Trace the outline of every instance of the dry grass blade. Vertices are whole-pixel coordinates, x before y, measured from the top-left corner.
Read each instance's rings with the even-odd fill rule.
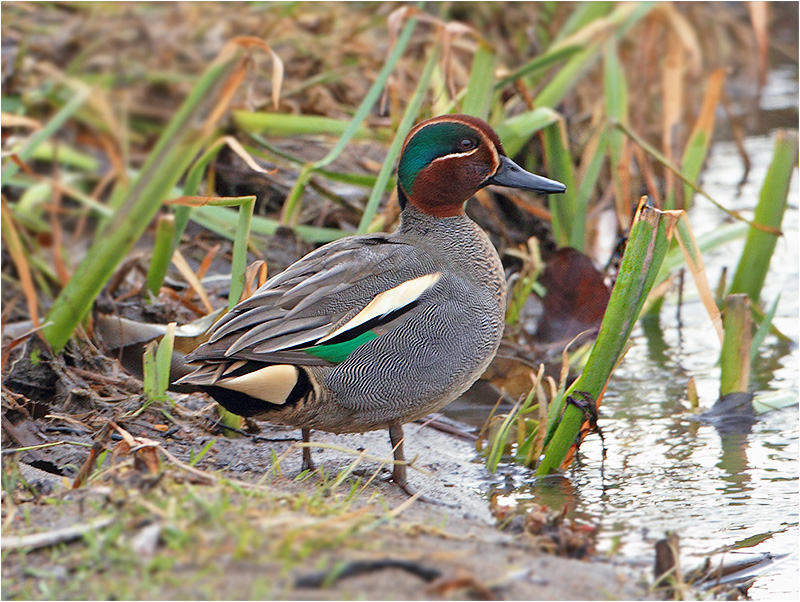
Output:
[[[192,288],[198,295],[208,313],[214,312],[213,307],[208,296],[203,287],[201,282],[179,250],[176,249],[172,259],[173,263]]]
[[[267,174],[273,174],[277,172],[277,167],[273,170],[268,170],[259,165],[234,136],[225,136],[220,140],[223,142],[240,158],[244,161],[247,166],[257,172]]]
[[[488,45],[486,40],[475,28],[460,22],[446,22],[422,11],[416,7],[404,7],[395,11],[389,16],[388,25],[390,36],[390,51],[396,41],[400,25],[407,19],[414,18],[421,22],[431,24],[441,31],[441,60],[445,83],[451,98],[456,98],[457,94],[451,68],[451,52],[453,40],[464,34],[472,36],[478,41]],[[386,90],[381,105],[385,106]]]
[[[694,75],[699,75],[702,71],[702,59],[703,55],[698,37],[694,28],[685,16],[672,5],[667,3],[659,5],[659,9],[671,26],[671,29],[678,37],[689,58],[689,70]]]
[[[259,288],[266,282],[268,275],[268,266],[266,262],[262,260],[257,260],[248,266],[245,272],[244,287],[243,292],[241,297],[241,301],[245,300],[251,296]]]
[[[279,106],[280,93],[283,80],[284,68],[283,62],[267,43],[258,38],[247,36],[242,36],[232,39],[221,52],[218,61],[223,63],[233,53],[236,47],[250,48],[255,47],[262,49],[272,57],[273,63],[272,90],[272,98],[275,108]],[[248,57],[243,57],[234,68],[222,88],[216,106],[211,110],[203,130],[207,134],[213,129],[226,110],[234,94],[246,76],[248,64]]]
[[[768,2],[753,0],[747,3],[752,24],[757,43],[759,55],[759,86],[763,87],[765,83],[768,69],[768,60],[769,42],[768,31],[769,15],[768,17],[769,6]]]
[[[181,196],[164,202],[164,204],[188,207],[218,206],[223,207],[237,206],[241,205],[243,201],[251,199],[253,195],[241,197],[193,196]]]
[[[662,113],[662,130],[663,152],[670,161],[677,162],[678,157],[677,142],[677,130],[680,126],[683,109],[684,93],[684,77],[685,69],[683,49],[677,34],[672,29],[667,34],[667,44],[666,55],[661,75],[663,112]],[[672,198],[675,192],[676,178],[672,171],[667,170],[665,174],[666,178],[666,198]]]
[[[675,232],[680,246],[701,299],[721,342],[723,338],[723,330],[722,317],[709,284],[702,255],[695,239],[686,211],[675,212],[678,216]]]
[[[15,266],[25,296],[29,314],[35,328],[40,328],[37,292],[33,280],[29,263],[11,213],[6,203],[6,198],[2,197],[1,201],[2,211],[2,233],[9,253]]]
[[[25,128],[35,130],[39,130],[42,128],[42,124],[37,120],[23,115],[19,115],[12,113],[2,112],[0,115],[0,121],[2,121],[3,127],[10,128]]]

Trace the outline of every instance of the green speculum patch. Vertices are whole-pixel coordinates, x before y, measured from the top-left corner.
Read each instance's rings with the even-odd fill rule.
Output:
[[[327,344],[319,345],[303,350],[307,354],[317,357],[336,364],[343,362],[355,349],[371,340],[377,338],[377,334],[372,331],[367,331],[354,338],[338,343]]]

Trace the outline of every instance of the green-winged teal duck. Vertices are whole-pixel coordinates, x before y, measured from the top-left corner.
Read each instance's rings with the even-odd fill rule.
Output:
[[[464,213],[464,203],[477,191],[490,184],[548,193],[564,193],[565,185],[525,171],[506,156],[498,136],[484,120],[465,115],[443,115],[419,123],[407,135],[398,166],[398,197],[402,209],[400,226],[393,234],[379,233],[347,237],[320,247],[269,280],[251,297],[237,305],[214,326],[209,340],[186,359],[199,367],[177,383],[198,385],[232,413],[301,428],[305,442],[312,428],[341,434],[388,428],[395,456],[393,480],[407,492],[402,425],[438,410],[458,397],[477,380],[495,355],[503,333],[507,285],[499,256],[484,231]],[[310,449],[303,449],[303,468],[312,468]]]

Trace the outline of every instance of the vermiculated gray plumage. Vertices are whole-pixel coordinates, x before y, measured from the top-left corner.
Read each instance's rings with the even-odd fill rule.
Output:
[[[496,251],[483,231],[465,215],[448,218],[433,218],[411,207],[403,212],[400,228],[394,233],[348,237],[321,247],[266,283],[249,299],[235,308],[214,327],[210,341],[188,357],[188,361],[228,366],[241,359],[266,364],[292,363],[307,373],[310,386],[304,396],[292,405],[275,405],[254,398],[254,415],[273,422],[340,433],[388,428],[391,423],[403,423],[434,412],[460,395],[480,376],[494,356],[502,336],[506,289],[502,266]],[[290,347],[317,339],[357,314],[380,292],[433,272],[441,272],[441,278],[415,302],[414,308],[378,328],[382,334],[358,347],[343,363],[336,365]],[[183,384],[214,385],[223,370],[205,370],[182,379]],[[363,266],[358,273],[351,266]]]

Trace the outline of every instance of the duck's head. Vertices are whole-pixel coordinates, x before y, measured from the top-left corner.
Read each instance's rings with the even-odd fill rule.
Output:
[[[398,167],[398,195],[402,209],[408,204],[427,214],[439,217],[450,217],[462,214],[464,203],[483,187],[492,184],[545,193],[563,193],[566,189],[565,184],[525,171],[507,157],[497,134],[484,120],[468,115],[453,114],[431,118],[416,125],[409,133],[404,143]]]

